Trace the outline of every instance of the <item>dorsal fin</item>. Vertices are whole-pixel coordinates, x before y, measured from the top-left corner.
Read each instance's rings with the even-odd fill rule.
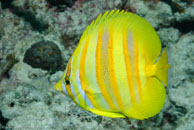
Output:
[[[118,15],[120,14],[124,14],[128,13],[123,11],[125,10],[119,11],[121,10],[115,10],[117,11],[113,10],[112,11],[108,12],[110,11],[106,11],[103,15],[101,14],[100,13],[96,20],[93,20],[90,25],[89,24],[83,33],[80,39],[80,42],[83,41],[83,40],[87,35],[88,34],[94,29],[99,27],[98,26],[109,20],[111,20],[111,18],[113,18]]]

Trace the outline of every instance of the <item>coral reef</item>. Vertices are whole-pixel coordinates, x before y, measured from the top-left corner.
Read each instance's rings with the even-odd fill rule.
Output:
[[[61,0],[55,0],[51,2],[50,0],[1,0],[0,3],[0,92],[0,129],[4,130],[17,129],[40,129],[49,130],[47,129],[88,130],[92,129],[99,130],[103,129],[106,130],[114,129],[127,130],[146,129],[167,130],[171,129],[184,130],[190,130],[194,128],[194,110],[193,112],[194,105],[193,101],[194,95],[194,57],[194,1],[192,0],[125,0],[73,0],[69,1]],[[170,67],[168,74],[168,81],[167,96],[164,108],[159,114],[152,118],[146,120],[140,121],[133,119],[113,119],[96,115],[82,109],[72,102],[70,98],[62,94],[55,91],[53,87],[56,82],[62,77],[64,69],[79,40],[82,33],[89,23],[96,18],[99,14],[111,9],[121,9],[135,13],[147,19],[154,27],[158,33],[162,42],[162,48],[167,47],[168,58]],[[34,61],[29,59],[34,55],[27,55],[28,51],[36,49],[34,52],[41,57],[48,53],[46,50],[41,53],[38,51],[43,47],[53,54],[41,60],[45,63],[41,62],[38,66],[30,65]],[[49,44],[37,44],[37,46],[33,47],[38,41],[50,41]],[[58,57],[54,50],[52,50],[53,47],[60,48],[56,51],[62,55]],[[56,73],[49,73],[53,67]],[[54,67],[48,63],[57,63]],[[49,58],[55,59],[51,62]],[[50,42],[54,43],[51,46]]]
[[[0,16],[0,39],[1,37],[4,33],[4,30],[5,24],[4,20],[2,16]]]

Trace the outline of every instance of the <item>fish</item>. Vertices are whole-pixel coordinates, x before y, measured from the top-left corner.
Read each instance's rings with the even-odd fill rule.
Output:
[[[160,112],[165,102],[166,90],[168,86],[167,81],[167,75],[169,66],[167,56],[166,48],[162,50],[160,39],[156,32],[149,22],[148,22],[143,18],[133,13],[117,10],[112,10],[99,15],[96,20],[92,21],[90,25],[86,28],[82,35],[76,48],[67,64],[65,71],[60,81],[54,86],[55,90],[59,91],[68,96],[80,107],[95,114],[112,118],[131,118],[141,120],[143,120],[154,116]]]

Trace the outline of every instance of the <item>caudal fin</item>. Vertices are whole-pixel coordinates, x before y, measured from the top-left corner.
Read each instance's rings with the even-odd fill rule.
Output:
[[[142,93],[142,97],[139,102],[135,102],[131,108],[123,112],[125,115],[133,118],[140,119],[145,119],[153,116],[160,112],[165,102],[166,92],[164,85],[167,86],[167,72],[169,67],[167,59],[167,55],[166,50],[165,48],[164,50],[158,61],[154,64],[148,64],[152,62],[147,62],[146,76],[147,76],[146,80],[146,84]]]
[[[162,53],[162,54],[159,59],[156,63],[155,66],[156,64],[156,69],[155,76],[163,83],[164,83],[165,86],[168,87],[167,82],[167,77],[168,69],[170,66],[168,63],[167,56],[166,47],[163,52]]]

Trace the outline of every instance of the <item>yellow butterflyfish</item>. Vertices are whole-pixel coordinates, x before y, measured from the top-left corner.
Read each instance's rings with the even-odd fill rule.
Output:
[[[88,26],[82,35],[78,45],[68,63],[62,79],[55,85],[55,89],[62,92],[67,95],[77,104],[83,108],[99,115],[115,118],[129,117],[142,120],[156,115],[162,108],[165,102],[166,91],[164,86],[167,86],[167,72],[169,67],[167,57],[166,49],[165,48],[158,60],[161,50],[161,42],[155,30],[146,20],[135,14],[118,10],[114,11],[106,12],[102,15],[100,14],[97,19]]]

